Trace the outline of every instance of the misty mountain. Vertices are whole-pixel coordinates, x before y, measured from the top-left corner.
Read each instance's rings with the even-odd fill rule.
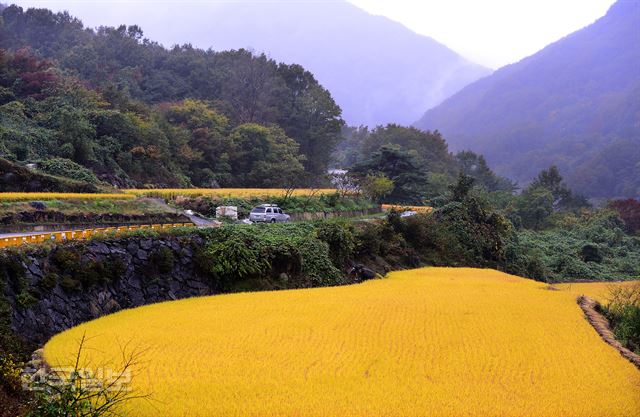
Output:
[[[525,183],[542,169],[556,163],[571,185],[581,192],[593,197],[640,196],[640,3],[635,1],[617,1],[605,16],[588,26],[550,45],[539,52],[515,64],[499,69],[495,73],[468,86],[440,105],[428,111],[415,125],[420,128],[440,130],[453,150],[469,149],[484,154],[497,172]]]
[[[431,38],[416,34],[402,25],[384,17],[374,16],[345,1],[247,2],[186,2],[180,5],[160,2],[154,5],[122,2],[110,5],[105,2],[90,3],[54,1],[47,3],[47,7],[67,9],[87,23],[115,25],[124,23],[141,25],[146,36],[168,46],[175,44],[190,43],[195,46],[217,50],[246,48],[265,53],[272,58],[283,62],[300,64],[311,71],[322,85],[328,89],[342,109],[345,120],[350,124],[376,125],[391,122],[409,124],[418,119],[424,110],[433,107],[466,85],[490,73],[488,69],[471,63]]]

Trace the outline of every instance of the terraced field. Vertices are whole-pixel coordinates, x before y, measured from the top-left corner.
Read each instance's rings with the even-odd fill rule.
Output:
[[[544,284],[490,270],[442,268],[429,268],[392,273],[388,278],[345,287],[225,295],[168,302],[116,313],[77,327],[54,337],[45,347],[45,357],[51,365],[73,364],[78,341],[84,333],[90,338],[83,362],[116,365],[123,343],[145,350],[145,360],[134,373],[133,386],[136,393],[151,393],[153,400],[139,400],[129,405],[132,416],[459,416],[567,416],[594,417],[637,416],[640,409],[640,372],[600,338],[583,317],[576,303],[576,290],[548,291]],[[589,292],[588,285],[578,291]]]
[[[280,188],[230,188],[208,189],[130,189],[124,190],[125,193],[136,196],[156,197],[163,198],[173,198],[179,196],[195,197],[200,196],[235,198],[248,198],[253,197],[258,198],[281,197],[285,196],[288,190]],[[297,189],[290,191],[291,195],[298,196],[319,195],[336,193],[337,189]]]

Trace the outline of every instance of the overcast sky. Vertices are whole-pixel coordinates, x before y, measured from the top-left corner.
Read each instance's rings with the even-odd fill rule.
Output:
[[[506,64],[515,62],[538,51],[547,45],[591,23],[604,14],[616,0],[348,0],[352,3],[374,14],[383,15],[400,22],[414,31],[434,38],[472,61],[495,69]]]
[[[568,34],[589,24],[605,14],[609,7],[616,0],[348,0],[373,14],[383,15],[399,22],[419,33],[434,38],[472,61],[495,69],[509,63],[513,63],[537,51]],[[72,13],[79,3],[91,3],[91,0],[0,0],[6,3],[15,3],[25,7],[31,6],[48,7],[53,9],[68,8]],[[250,0],[94,0],[103,3],[173,3],[180,4],[197,1],[212,3],[230,1],[250,2]],[[90,26],[101,24],[99,15],[81,15],[82,20]],[[302,1],[336,1],[332,0],[266,0],[283,2]]]

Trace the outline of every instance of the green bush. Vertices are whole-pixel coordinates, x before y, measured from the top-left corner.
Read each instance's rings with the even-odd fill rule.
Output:
[[[536,254],[550,280],[557,281],[581,279],[609,280],[618,279],[631,279],[640,277],[640,238],[626,235],[624,231],[624,225],[615,213],[607,210],[599,210],[592,212],[587,212],[579,216],[568,216],[553,229],[535,232],[527,230],[518,231],[518,240],[521,256]]]
[[[27,309],[37,303],[37,299],[29,292],[25,290],[22,290],[16,297],[16,301],[19,306],[24,309]]]
[[[40,170],[48,174],[58,176],[69,178],[78,181],[89,182],[87,183],[95,184],[99,182],[99,181],[93,172],[87,168],[69,159],[63,158],[52,158],[40,162],[38,166]]]
[[[640,355],[640,283],[626,287],[613,287],[610,293],[610,300],[608,305],[603,308],[605,314],[610,321],[616,338],[629,349]]]
[[[201,231],[207,242],[203,251],[196,251],[195,262],[199,269],[209,274],[214,288],[220,290],[227,290],[237,289],[240,282],[251,280],[270,280],[272,286],[279,279],[281,274],[292,275],[298,281],[288,283],[289,286],[303,286],[304,281],[316,286],[342,283],[340,271],[333,262],[328,244],[318,238],[317,232],[318,224],[303,223],[267,225],[231,225]]]
[[[331,258],[335,265],[344,265],[353,255],[355,244],[354,236],[349,223],[343,221],[333,220],[334,221],[322,222],[317,225],[317,235],[320,240],[326,242],[328,245]]]

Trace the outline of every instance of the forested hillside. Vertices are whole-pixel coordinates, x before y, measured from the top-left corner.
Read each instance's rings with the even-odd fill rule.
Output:
[[[76,163],[93,171],[99,179],[120,186],[151,184],[158,186],[285,186],[292,182],[301,183],[326,171],[331,152],[340,139],[341,111],[327,91],[302,66],[280,64],[262,55],[255,55],[245,50],[222,52],[204,51],[187,45],[166,49],[145,37],[138,26],[103,27],[93,30],[85,28],[79,20],[65,13],[56,14],[44,9],[23,10],[15,6],[3,8],[0,23],[0,152],[4,158],[21,162],[38,162],[56,157],[56,167],[72,176],[78,172]]]
[[[416,33],[404,26],[385,17],[372,15],[345,0],[247,1],[190,1],[185,4],[162,2],[158,4],[143,1],[93,2],[47,0],[46,7],[58,10],[68,10],[77,17],[91,19],[90,25],[117,25],[124,23],[140,25],[148,36],[166,46],[188,42],[201,48],[211,48],[217,51],[244,48],[257,51],[282,62],[300,64],[313,73],[322,85],[329,90],[343,111],[343,117],[349,124],[373,126],[390,123],[411,124],[426,110],[438,104],[468,84],[490,73],[489,69],[468,61],[436,40]]]
[[[447,193],[451,184],[455,182],[460,172],[472,178],[480,188],[488,192],[505,191],[511,193],[516,187],[510,180],[497,176],[487,164],[483,156],[470,151],[459,152],[455,155],[451,153],[445,140],[439,132],[423,131],[415,128],[390,124],[372,129],[364,128],[345,127],[343,131],[345,138],[338,146],[334,155],[335,162],[338,166],[349,169],[351,175],[360,178],[360,184],[365,190],[380,187],[381,177],[391,180],[393,186],[385,196],[386,201],[403,203],[422,204]]]
[[[539,170],[555,164],[566,174],[567,182],[578,191],[591,197],[640,197],[640,3],[636,1],[617,1],[605,16],[589,26],[566,37],[518,63],[500,69],[492,75],[474,83],[427,113],[415,126],[426,129],[439,129],[454,150],[469,149],[484,154],[499,173],[526,184]]]

